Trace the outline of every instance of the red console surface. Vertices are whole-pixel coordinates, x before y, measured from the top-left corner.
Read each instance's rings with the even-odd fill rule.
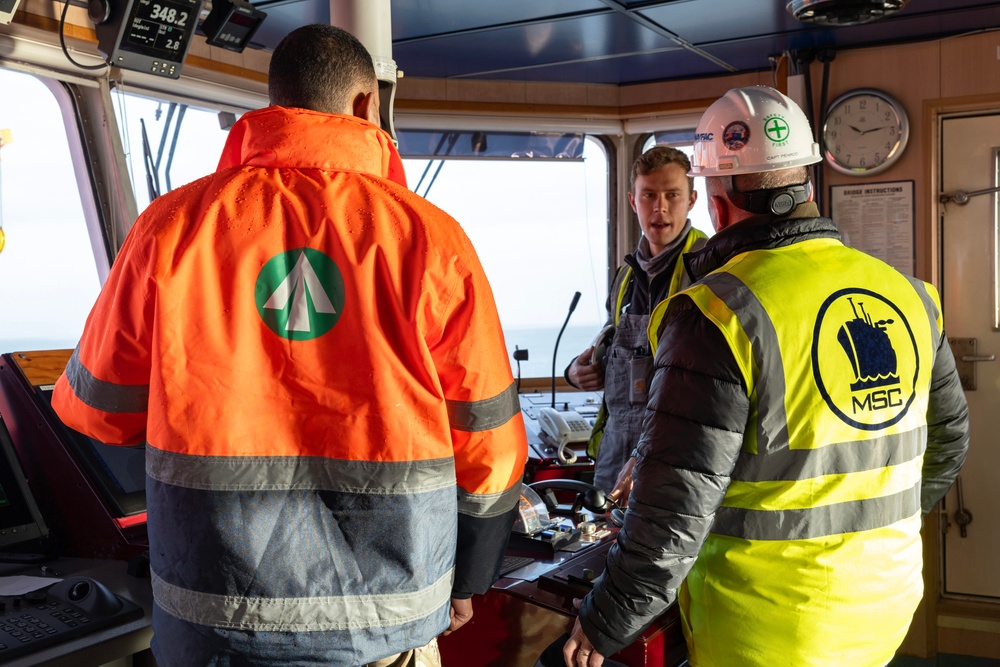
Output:
[[[609,537],[592,543],[581,543],[582,548],[575,553],[560,551],[550,555],[534,555],[532,562],[500,579],[487,594],[473,598],[474,616],[468,624],[456,632],[438,639],[444,664],[468,667],[533,667],[544,650],[564,634],[571,631],[576,615],[574,599],[582,598],[590,590],[593,580],[603,572],[606,554],[615,538]],[[628,647],[610,658],[630,667],[672,667],[683,662],[686,650],[676,606],[672,607]]]
[[[148,550],[145,508],[145,493],[142,484],[144,453],[142,449],[117,448],[102,461],[99,447],[109,447],[93,442],[65,427],[48,404],[47,396],[68,361],[71,350],[8,353],[0,356],[0,413],[7,425],[29,485],[61,556],[129,560]],[[134,460],[111,460],[112,455],[124,456]]]

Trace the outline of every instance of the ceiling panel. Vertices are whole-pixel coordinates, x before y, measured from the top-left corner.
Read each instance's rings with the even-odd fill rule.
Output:
[[[306,25],[316,23],[328,24],[330,20],[329,2],[319,2],[315,0],[296,0],[291,2],[269,3],[255,3],[267,16],[253,37],[252,44],[269,51],[274,49],[284,36],[296,28]]]
[[[643,9],[637,12],[693,44],[714,43],[753,36],[787,33],[805,27],[785,10],[785,3],[781,0],[770,2],[755,2],[744,0],[713,0],[710,4],[693,0],[681,3],[675,2]]]
[[[988,0],[911,0],[904,10],[885,19],[857,26],[831,28],[802,24],[786,11],[786,0],[390,0],[394,59],[407,76],[445,78],[449,77],[626,85],[642,82],[703,77],[734,71],[758,71],[770,68],[770,57],[790,50],[829,47],[840,49],[939,37],[1000,28],[1000,2]],[[254,47],[272,50],[288,31],[305,24],[330,22],[329,0],[259,0],[254,4],[269,14],[254,39]]]
[[[627,74],[613,75],[598,63],[611,57],[677,49],[676,42],[642,27],[621,14],[607,13],[579,18],[537,23],[466,34],[457,34],[412,42],[393,43],[393,57],[408,76],[434,77],[505,78],[536,80],[541,70],[557,65],[565,65],[562,71],[570,73],[566,79],[550,78],[546,80],[598,83],[608,83],[608,76],[621,77]]]
[[[619,80],[633,80],[637,73],[643,73],[652,81],[680,78],[678,74],[684,73],[684,78],[716,75],[720,73],[719,67],[701,56],[678,47],[661,51],[589,61],[583,69],[579,63],[554,64],[519,71],[476,77],[489,80],[521,80],[539,82],[602,83]]]
[[[489,27],[501,27],[508,24],[527,23],[554,17],[584,16],[593,13],[609,13],[606,5],[599,0],[505,0],[495,1],[473,0],[391,0],[392,35],[394,42],[461,31],[477,30]]]

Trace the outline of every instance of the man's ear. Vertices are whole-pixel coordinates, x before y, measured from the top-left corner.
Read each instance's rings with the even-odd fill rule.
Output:
[[[376,92],[359,92],[355,97],[352,104],[352,115],[366,120],[371,121],[371,108]]]
[[[718,195],[710,195],[708,202],[709,211],[713,226],[716,232],[720,232],[731,224],[728,204],[725,198]]]

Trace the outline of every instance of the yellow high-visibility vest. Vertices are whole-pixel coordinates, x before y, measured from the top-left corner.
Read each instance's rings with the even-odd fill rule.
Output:
[[[724,336],[743,375],[751,407],[742,450],[711,532],[679,595],[692,664],[711,666],[793,664],[797,667],[884,666],[903,638],[922,594],[920,516],[921,465],[927,438],[926,412],[934,354],[943,332],[937,290],[833,239],[824,237],[773,249],[745,252],[682,292]],[[653,309],[648,335],[655,351],[663,319],[677,296]]]

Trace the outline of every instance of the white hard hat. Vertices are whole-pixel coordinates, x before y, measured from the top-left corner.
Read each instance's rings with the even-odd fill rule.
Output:
[[[730,90],[706,110],[697,126],[690,176],[723,176],[770,171],[808,165],[821,161],[819,146],[814,140],[808,119],[795,102],[772,87],[759,85]]]

